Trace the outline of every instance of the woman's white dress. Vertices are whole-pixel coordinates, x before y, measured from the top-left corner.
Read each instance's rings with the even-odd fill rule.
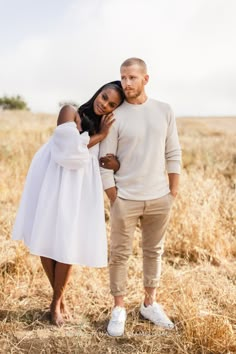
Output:
[[[13,240],[23,240],[32,254],[47,257],[63,263],[97,267],[107,266],[107,244],[104,211],[103,191],[99,168],[98,157],[99,143],[88,150],[87,145],[90,139],[87,132],[80,134],[74,122],[67,122],[57,127],[49,141],[37,152],[32,161],[27,177],[22,197],[13,230]]]

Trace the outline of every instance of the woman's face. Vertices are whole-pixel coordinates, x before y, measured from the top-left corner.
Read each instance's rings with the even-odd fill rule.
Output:
[[[114,109],[118,107],[121,102],[121,99],[119,94],[115,89],[111,88],[104,88],[96,98],[94,101],[93,105],[94,113],[98,115],[106,115],[113,111]]]

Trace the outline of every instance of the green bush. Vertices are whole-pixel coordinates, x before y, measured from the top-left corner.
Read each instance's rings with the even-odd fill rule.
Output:
[[[28,110],[27,104],[23,99],[21,96],[17,95],[18,96],[11,96],[13,97],[6,96],[0,97],[0,107],[5,110],[7,109],[10,110]]]

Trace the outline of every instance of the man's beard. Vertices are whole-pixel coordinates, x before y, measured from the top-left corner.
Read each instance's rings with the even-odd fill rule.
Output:
[[[130,90],[126,92],[125,91],[125,95],[130,98],[137,98],[141,95],[142,91],[140,90],[136,91]]]

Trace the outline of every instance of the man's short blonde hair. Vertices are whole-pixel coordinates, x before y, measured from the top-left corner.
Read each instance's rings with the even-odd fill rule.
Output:
[[[140,58],[132,57],[127,59],[122,63],[120,68],[125,67],[131,66],[133,65],[137,65],[142,69],[145,74],[147,73],[147,66],[145,62],[141,59]]]

